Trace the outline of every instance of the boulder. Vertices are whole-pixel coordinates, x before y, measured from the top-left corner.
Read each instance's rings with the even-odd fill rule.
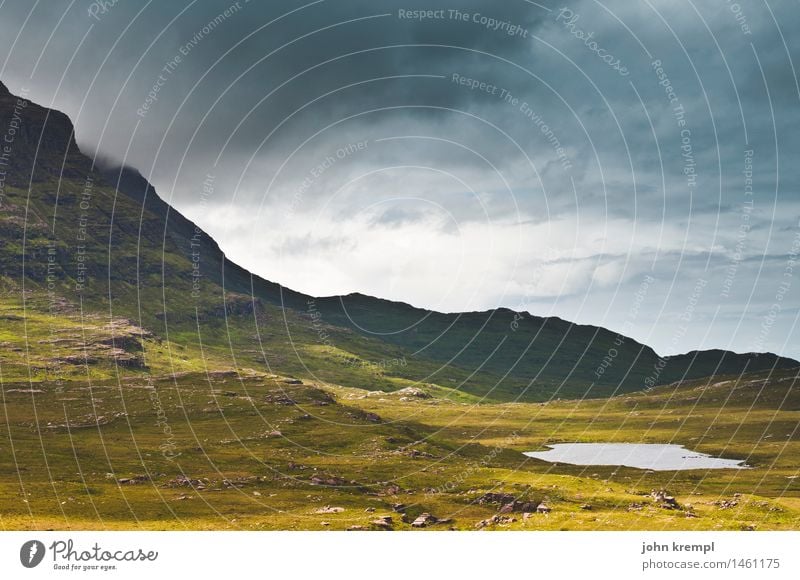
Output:
[[[329,506],[325,506],[314,511],[315,514],[333,514],[340,513],[345,511],[345,509],[341,507]]]
[[[519,513],[532,512],[537,510],[539,504],[534,502],[526,502],[515,500],[502,506],[498,512],[502,514],[515,512]]]
[[[536,511],[537,513],[542,514],[548,514],[551,512],[551,508],[543,503],[537,506]]]
[[[371,524],[381,529],[388,530],[392,530],[393,518],[389,515],[385,515],[377,518],[371,521]]]
[[[507,516],[500,515],[496,515],[484,520],[479,521],[475,526],[477,529],[481,529],[491,525],[495,525],[499,524],[501,525],[515,522],[517,519]]]
[[[341,477],[322,475],[313,475],[310,480],[313,485],[338,486],[346,485],[347,481]]]
[[[419,515],[412,523],[412,527],[422,528],[430,525],[434,525],[440,521],[435,517],[429,513],[426,512]]]
[[[510,494],[503,493],[487,492],[473,502],[481,505],[488,504],[496,504],[505,505],[515,501],[516,497]]]
[[[679,509],[680,507],[677,501],[674,497],[670,495],[664,490],[660,490],[656,491],[655,490],[651,492],[651,496],[657,504],[658,503],[664,509]]]
[[[428,399],[432,396],[421,389],[414,387],[407,387],[394,392],[394,394],[403,397],[412,397],[422,399]]]

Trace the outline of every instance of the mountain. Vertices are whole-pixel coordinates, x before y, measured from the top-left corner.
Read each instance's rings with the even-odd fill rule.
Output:
[[[136,374],[193,365],[262,368],[366,389],[396,390],[419,382],[432,389],[482,400],[544,400],[553,397],[603,397],[687,379],[800,366],[799,362],[771,354],[740,354],[718,350],[661,358],[651,348],[606,329],[501,309],[447,315],[360,294],[320,298],[310,297],[254,275],[229,261],[213,238],[160,198],[144,177],[131,168],[110,169],[98,166],[76,146],[73,124],[65,114],[19,99],[0,84],[0,131],[8,137],[0,162],[0,285],[7,310],[6,325],[22,315],[25,332],[67,332],[72,349],[80,349],[80,337],[72,330],[89,316],[96,322],[92,364],[108,373],[119,371]],[[32,354],[56,338],[42,338],[24,346]],[[70,354],[60,353],[57,360],[69,360]],[[111,328],[99,324],[104,316]]]

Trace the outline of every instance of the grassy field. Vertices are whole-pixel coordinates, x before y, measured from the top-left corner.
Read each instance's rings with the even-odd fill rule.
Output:
[[[151,374],[62,380],[59,384],[3,380],[0,424],[0,526],[4,529],[277,529],[281,530],[408,529],[420,514],[429,513],[442,522],[429,524],[424,529],[722,529],[800,529],[800,397],[797,393],[797,371],[784,371],[664,387],[646,393],[602,400],[476,404],[470,397],[434,384],[395,392],[372,391],[246,370],[189,370],[159,375]],[[564,441],[676,442],[702,452],[746,460],[751,469],[656,472],[627,468],[556,465],[528,458],[521,452]],[[678,504],[664,507],[650,492],[665,489]],[[534,512],[541,502],[551,508],[549,514]],[[381,516],[391,516],[389,525],[379,524]],[[509,513],[498,513],[511,502]]]

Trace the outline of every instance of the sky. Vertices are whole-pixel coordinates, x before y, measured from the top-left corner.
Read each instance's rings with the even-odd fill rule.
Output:
[[[446,312],[484,310],[501,306],[610,328],[671,354],[706,348],[775,352],[800,359],[800,191],[800,82],[800,12],[794,3],[769,1],[581,0],[567,3],[523,0],[408,3],[382,0],[246,2],[216,1],[177,2],[58,0],[43,2],[11,0],[0,3],[0,79],[13,91],[71,115],[80,147],[103,163],[134,166],[155,185],[160,195],[210,233],[231,259],[263,277],[316,296],[359,292]]]

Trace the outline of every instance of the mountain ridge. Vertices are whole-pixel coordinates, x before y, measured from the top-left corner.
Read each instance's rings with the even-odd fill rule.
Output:
[[[181,331],[201,315],[222,319],[229,335],[229,318],[237,329],[253,326],[258,337],[266,320],[282,320],[288,341],[298,332],[305,332],[306,348],[353,346],[343,331],[354,332],[368,341],[357,346],[376,353],[400,348],[403,355],[427,370],[418,375],[476,393],[492,393],[500,398],[564,396],[606,396],[704,376],[800,366],[797,361],[770,353],[738,353],[716,349],[663,357],[645,344],[602,327],[575,323],[556,317],[544,317],[503,307],[475,312],[442,313],[355,292],[343,296],[311,297],[254,274],[232,262],[212,237],[160,197],[154,188],[138,171],[130,167],[98,168],[76,146],[72,122],[63,114],[29,102],[24,108],[18,137],[13,144],[10,186],[16,186],[19,202],[0,223],[0,274],[12,288],[15,280],[27,280],[42,287],[53,273],[47,262],[51,246],[55,248],[59,291],[72,300],[96,309],[115,308],[133,317],[141,315],[141,326],[169,336],[168,322]],[[11,126],[17,99],[6,90],[0,97],[0,130]],[[308,333],[308,319],[312,326],[329,324],[338,342],[327,344],[318,330]],[[82,267],[89,282],[74,290]],[[36,214],[48,228],[29,220]],[[24,255],[26,270],[21,270],[20,257]]]

